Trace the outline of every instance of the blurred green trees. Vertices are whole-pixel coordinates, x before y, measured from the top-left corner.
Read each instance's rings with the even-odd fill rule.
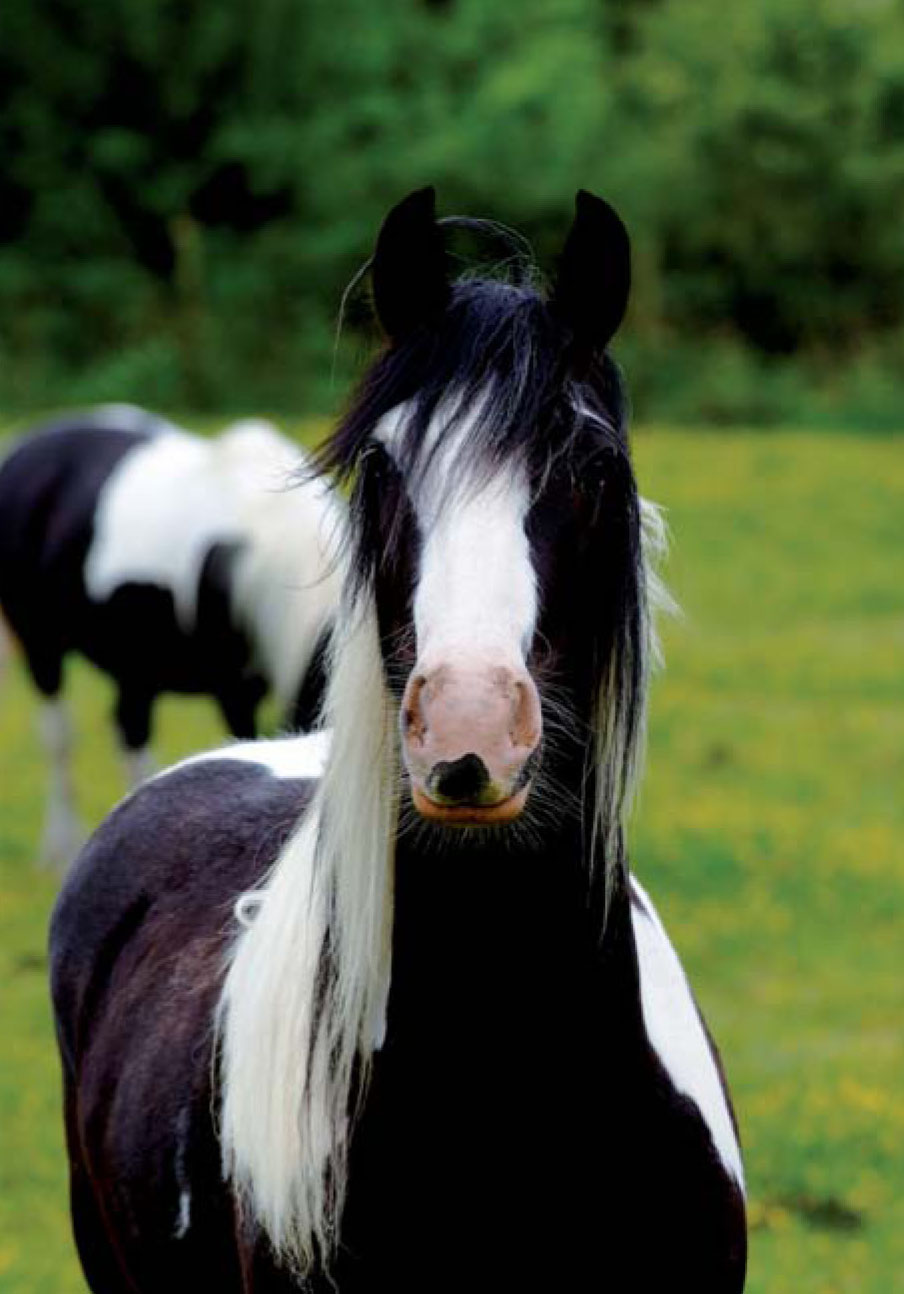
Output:
[[[317,408],[327,401],[337,303],[388,205],[412,186],[434,181],[444,210],[493,215],[524,230],[548,264],[560,243],[579,185],[602,191],[623,211],[634,239],[636,292],[622,347],[641,412],[726,421],[840,417],[899,424],[904,314],[904,7],[899,0],[754,0],[720,7],[711,0],[401,0],[221,0],[215,5],[173,0],[4,0],[0,16],[0,400],[8,408],[124,397],[167,406]]]

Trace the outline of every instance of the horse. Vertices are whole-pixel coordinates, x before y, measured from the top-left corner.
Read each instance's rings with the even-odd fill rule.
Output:
[[[30,676],[43,702],[40,728],[51,770],[42,852],[45,861],[64,863],[77,853],[79,834],[70,775],[70,734],[62,693],[64,658],[77,650],[115,680],[114,721],[130,782],[134,785],[150,772],[149,744],[154,699],[164,691],[213,694],[232,735],[245,739],[256,736],[256,709],[267,690],[272,691],[290,728],[310,728],[321,704],[326,639],[337,603],[340,579],[329,555],[338,506],[320,482],[287,488],[305,469],[306,457],[269,424],[255,419],[237,423],[215,440],[200,438],[142,409],[111,405],[60,418],[20,440],[0,465],[0,610],[23,649]]]
[[[610,1291],[736,1294],[745,1284],[744,1166],[719,1058],[654,905],[629,868],[624,823],[641,756],[664,530],[659,510],[639,498],[630,458],[622,380],[606,349],[627,307],[629,236],[610,205],[582,190],[551,291],[543,292],[515,242],[506,243],[509,274],[452,278],[448,245],[457,228],[506,240],[498,225],[436,215],[432,188],[404,198],[384,219],[370,264],[373,303],[386,340],[316,464],[351,489],[342,588],[322,730],[287,741],[250,743],[193,758],[143,785],[100,826],[63,887],[51,925],[51,977],[62,1069],[74,1233],[89,1287],[98,1294],[432,1291]]]

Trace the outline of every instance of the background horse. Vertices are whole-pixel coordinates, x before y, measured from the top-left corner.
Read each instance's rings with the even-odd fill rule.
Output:
[[[280,1290],[403,1291],[596,1290],[735,1294],[745,1282],[743,1175],[734,1122],[716,1054],[656,911],[627,868],[622,823],[639,759],[652,639],[651,607],[661,596],[648,561],[663,539],[658,512],[638,499],[629,457],[620,381],[604,347],[624,314],[629,275],[627,234],[608,205],[584,192],[548,299],[529,282],[450,281],[431,189],[408,197],[386,217],[371,266],[375,303],[389,342],[320,460],[353,486],[348,570],[326,701],[333,736],[252,745],[191,761],[145,785],[106,821],[82,855],[60,897],[52,928],[52,980],[64,1077],[74,1228],[84,1268],[94,1291]]]
[[[320,703],[325,636],[335,608],[339,578],[327,555],[336,522],[335,505],[321,481],[287,488],[306,466],[301,452],[267,423],[244,421],[210,442],[134,407],[106,407],[67,417],[24,438],[0,465],[0,609],[23,648],[32,679],[44,699],[41,729],[51,767],[43,854],[54,862],[71,858],[79,844],[69,768],[69,728],[61,697],[64,658],[77,650],[112,677],[116,686],[115,724],[133,784],[146,773],[153,701],[163,691],[213,694],[233,735],[253,738],[257,704],[272,689],[290,727],[309,727]]]

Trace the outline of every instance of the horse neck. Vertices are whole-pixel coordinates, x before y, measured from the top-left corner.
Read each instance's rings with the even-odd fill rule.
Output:
[[[626,875],[620,864],[608,886],[603,862],[589,859],[591,828],[578,818],[563,818],[522,849],[471,841],[466,833],[437,850],[402,837],[396,853],[391,1021],[409,1020],[411,1026],[427,1030],[451,1015],[466,1027],[496,1020],[502,1049],[506,1029],[521,1030],[535,1012],[555,1003],[560,1026],[567,1029],[584,1010],[600,1010],[600,996],[637,999]]]

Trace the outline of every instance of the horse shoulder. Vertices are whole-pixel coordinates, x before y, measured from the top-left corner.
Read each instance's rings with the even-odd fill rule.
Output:
[[[225,961],[225,946],[233,926],[233,907],[240,894],[257,886],[307,805],[323,761],[327,738],[323,733],[309,737],[244,743],[189,759],[149,780],[112,811],[90,839],[72,869],[59,895],[50,927],[51,977],[61,1045],[76,1060],[81,1044],[118,983],[129,987],[146,973],[132,974],[147,949],[160,962],[161,974],[180,975],[180,963],[207,950],[219,978]]]
[[[119,1243],[121,1261],[155,1288],[195,1289],[235,1287],[237,1252],[227,1237],[235,1232],[234,1203],[223,1179],[213,1112],[216,1015],[230,945],[240,927],[236,917],[237,899],[259,885],[309,802],[325,738],[247,743],[188,760],[143,785],[108,816],[81,854],[63,888],[52,920],[51,977],[57,1032],[62,1058],[73,1180],[92,1183]]]
[[[708,1129],[720,1161],[740,1189],[744,1189],[744,1175],[736,1126],[717,1051],[704,1022],[677,954],[647,893],[633,875],[631,881],[631,916],[638,961],[643,1021],[648,1040],[674,1089],[696,1106]]]

